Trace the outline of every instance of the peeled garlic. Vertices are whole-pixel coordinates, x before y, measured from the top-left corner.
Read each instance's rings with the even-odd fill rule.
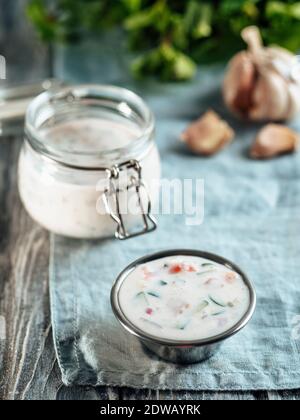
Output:
[[[269,158],[281,154],[290,152],[294,152],[297,148],[299,143],[299,136],[296,132],[285,126],[277,124],[268,124],[260,130],[250,151],[250,156],[254,158]]]
[[[243,30],[241,36],[248,45],[248,50],[236,54],[229,63],[223,84],[223,94],[224,100],[229,109],[236,115],[253,120],[265,120],[276,121],[290,119],[300,112],[300,75],[297,74],[300,70],[295,56],[285,49],[278,47],[263,47],[259,31],[256,27],[252,26]]]
[[[190,149],[196,153],[204,155],[211,155],[224,148],[227,144],[231,142],[234,136],[234,132],[228,124],[217,115],[214,111],[211,110],[206,112],[203,116],[191,124],[181,135],[181,139],[186,142]]]

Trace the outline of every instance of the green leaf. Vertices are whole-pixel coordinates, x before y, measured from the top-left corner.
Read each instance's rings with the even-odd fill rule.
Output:
[[[194,38],[199,39],[203,37],[207,37],[211,35],[212,31],[212,27],[211,23],[212,19],[212,9],[211,5],[207,4],[203,4],[202,6],[201,4],[201,14],[192,32]]]
[[[127,10],[129,10],[130,12],[134,12],[139,11],[142,5],[142,0],[122,0],[123,3]]]
[[[57,24],[53,16],[49,14],[42,0],[36,0],[28,4],[26,12],[28,17],[29,17],[36,27],[38,31],[41,38],[45,41],[51,41],[56,35],[57,28]]]
[[[147,28],[147,27],[151,26],[159,31],[163,31],[167,27],[170,20],[171,13],[167,6],[165,1],[156,1],[151,7],[144,9],[133,14],[125,20],[125,28],[130,31],[135,31]]]
[[[188,3],[184,19],[184,25],[187,32],[190,33],[193,38],[198,39],[205,37],[207,37],[211,34],[212,30],[212,5],[208,3],[200,3],[194,0]]]
[[[130,31],[136,31],[144,28],[152,24],[153,23],[153,19],[152,14],[150,11],[146,10],[147,11],[142,11],[138,13],[134,14],[125,20],[125,28]]]
[[[137,59],[133,64],[132,69],[136,77],[140,78],[144,74],[159,76],[162,80],[167,80],[180,81],[189,79],[196,73],[196,64],[186,55],[175,49],[171,46],[167,44],[162,44],[161,46],[145,54]]]
[[[291,4],[287,4],[283,2],[275,1],[271,1],[267,3],[266,12],[266,16],[270,18],[278,17],[289,18],[294,18],[298,20],[300,19],[300,2],[298,2]]]
[[[243,6],[243,11],[248,17],[253,18],[257,18],[259,15],[259,10],[256,4],[254,4],[258,2],[253,1],[246,1]]]
[[[281,15],[286,15],[287,13],[287,5],[282,2],[276,1],[271,1],[267,3],[266,10],[266,15],[267,17],[271,17]]]
[[[172,69],[173,76],[172,78],[179,81],[180,80],[182,81],[190,79],[195,75],[197,67],[193,60],[186,55],[182,53],[178,53],[178,54],[174,61],[173,66],[173,71]]]
[[[300,20],[300,2],[298,2],[292,5],[290,5],[290,16],[291,16],[296,19],[299,20]]]
[[[125,29],[128,46],[140,54],[131,66],[136,77],[150,76],[169,81],[189,80],[196,73],[196,63],[204,63],[228,60],[237,51],[245,47],[240,36],[241,29],[249,25],[256,25],[260,28],[265,45],[276,44],[294,51],[300,50],[300,1],[252,0],[221,0],[217,1],[199,0],[121,0],[117,1],[105,0],[54,0],[50,2],[43,0],[28,0],[27,15],[35,27],[40,37],[47,42],[74,42],[88,34],[94,34],[117,25]]]

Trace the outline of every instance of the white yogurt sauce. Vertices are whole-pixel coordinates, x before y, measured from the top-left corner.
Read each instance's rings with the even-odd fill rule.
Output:
[[[28,146],[21,151],[19,162],[19,191],[23,204],[33,219],[52,232],[63,235],[80,238],[96,238],[114,235],[116,225],[105,211],[101,196],[103,191],[97,191],[96,186],[101,179],[106,179],[106,172],[77,170],[54,166],[46,162]],[[82,118],[59,124],[52,128],[44,129],[41,134],[47,138],[47,145],[60,150],[70,152],[77,151],[79,158],[81,152],[85,153],[104,151],[125,147],[140,136],[140,130],[134,123],[122,121],[110,121],[103,118]],[[151,181],[160,177],[160,164],[158,152],[154,143],[140,161],[144,181],[153,188],[149,191],[151,198],[154,202],[158,193]],[[140,220],[139,216],[129,214],[126,219],[128,225],[132,226],[136,220]],[[98,211],[95,209],[98,204]]]
[[[141,135],[141,131],[139,127],[129,121],[113,121],[102,118],[92,118],[81,118],[77,120],[68,121],[58,124],[51,128],[43,128],[39,134],[47,139],[47,144],[58,149],[68,152],[72,152],[76,151],[77,153],[84,152],[105,151],[128,146],[130,143]]]
[[[248,309],[250,302],[250,294],[247,286],[239,274],[224,266],[209,260],[193,256],[172,256],[155,260],[138,266],[124,279],[119,292],[119,300],[121,309],[128,320],[142,330],[157,337],[176,340],[194,340],[206,338],[217,335],[229,329],[241,319]]]

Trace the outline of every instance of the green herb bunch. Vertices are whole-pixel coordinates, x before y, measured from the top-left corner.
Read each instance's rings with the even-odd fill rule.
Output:
[[[164,80],[186,80],[194,75],[197,63],[214,62],[228,59],[233,53],[244,47],[240,37],[240,32],[245,27],[252,24],[259,26],[266,44],[274,43],[294,51],[300,49],[300,1],[244,0],[215,0],[209,1],[193,0],[39,0],[29,0],[28,14],[43,39],[48,42],[73,42],[88,34],[107,29],[117,25],[123,27],[126,32],[128,44],[131,50],[139,52],[138,58],[131,64],[135,76],[155,75]]]

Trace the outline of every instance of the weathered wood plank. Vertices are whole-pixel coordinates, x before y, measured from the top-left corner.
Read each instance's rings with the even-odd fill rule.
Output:
[[[250,392],[225,392],[203,391],[181,391],[179,392],[165,391],[160,393],[160,399],[179,400],[238,400],[255,400],[256,398],[255,394]]]
[[[49,247],[48,234],[40,228],[28,217],[19,200],[17,189],[17,159],[20,142],[10,138],[6,139],[1,138],[1,150],[7,149],[5,156],[1,154],[2,182],[6,186],[2,189],[1,199],[3,216],[1,218],[1,250],[0,254],[1,270],[1,289],[0,314],[5,317],[6,327],[6,344],[4,349],[0,397],[4,399],[18,399],[24,398],[33,380],[39,360],[42,356],[50,330],[50,323],[48,289],[48,265]],[[51,363],[50,358],[47,363]]]
[[[268,391],[268,399],[271,400],[300,400],[300,390],[285,390],[281,391]]]
[[[37,361],[36,359],[35,368],[31,380],[27,385],[26,388],[22,394],[22,399],[31,400],[53,400],[57,399],[57,396],[62,385],[61,376],[57,362],[52,337],[52,331],[48,330],[48,336],[46,337],[44,350]]]
[[[62,386],[58,392],[57,397],[58,400],[98,400],[100,399],[96,389],[92,387],[82,387],[76,386],[72,387],[68,387]]]
[[[268,399],[268,396],[266,392],[250,392],[246,391],[242,392],[226,392],[204,391],[183,391],[161,390],[157,391],[151,390],[139,390],[127,388],[120,388],[120,398],[123,400],[190,400],[214,400],[218,399],[222,400],[226,400],[230,399],[235,400],[243,400]]]
[[[128,388],[124,387],[125,388],[120,388],[120,399],[125,400],[155,400],[160,399],[160,392],[155,390],[140,389],[142,390]]]
[[[108,387],[102,387],[78,386],[68,387],[62,386],[59,391],[57,397],[58,400],[68,400],[72,399],[81,400],[119,400],[119,392],[118,388]]]
[[[55,398],[57,389],[61,386],[60,374],[55,363],[56,359],[51,336],[48,294],[48,259],[49,253],[48,234],[32,222],[23,209],[18,198],[16,183],[17,168],[16,167],[18,152],[22,138],[0,138],[0,312],[6,324],[6,341],[0,339],[1,374],[0,379],[0,399],[22,399]],[[25,8],[26,0],[18,0],[9,3],[4,0],[0,0],[1,15],[0,20],[0,52],[5,55],[7,66],[7,83],[45,78],[49,75],[49,62],[47,48],[38,42],[25,17]]]

